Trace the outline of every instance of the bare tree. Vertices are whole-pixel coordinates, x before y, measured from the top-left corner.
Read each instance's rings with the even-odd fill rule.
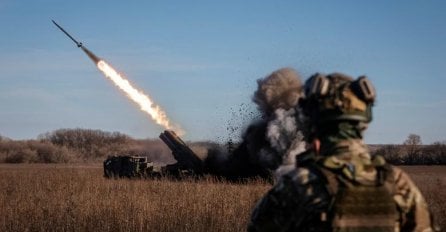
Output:
[[[419,135],[415,134],[409,134],[409,135],[403,144],[407,155],[408,161],[409,163],[413,163],[422,162],[422,157],[419,157],[419,156],[421,152],[421,147],[422,143],[421,138]]]
[[[405,145],[414,146],[422,145],[421,137],[419,135],[415,134],[410,134],[406,140],[405,140],[403,144]]]

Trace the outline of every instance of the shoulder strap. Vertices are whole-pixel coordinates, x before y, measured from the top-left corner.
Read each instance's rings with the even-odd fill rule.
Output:
[[[330,197],[330,201],[327,208],[322,211],[320,217],[321,224],[321,228],[331,228],[331,221],[333,217],[333,208],[336,200],[336,196],[338,192],[339,188],[339,183],[338,178],[334,171],[327,168],[321,165],[316,162],[308,163],[308,168],[310,168],[315,174],[321,178],[325,185],[325,187]]]
[[[377,155],[373,157],[372,162],[377,172],[376,185],[378,186],[388,183],[386,184],[394,185],[393,169],[391,165],[387,163],[383,157],[379,155]]]
[[[335,196],[338,191],[339,187],[339,182],[337,177],[335,173],[332,172],[334,171],[324,168],[323,166],[316,170],[325,178],[326,186],[328,191],[331,196]]]

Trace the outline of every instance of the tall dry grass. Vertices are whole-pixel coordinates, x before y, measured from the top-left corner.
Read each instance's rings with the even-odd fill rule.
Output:
[[[102,178],[102,169],[93,165],[76,166],[53,164],[46,165],[0,164],[0,231],[244,231],[254,203],[271,187],[263,182],[252,182],[245,185],[228,183],[210,179],[200,181],[134,180],[123,179],[117,180],[110,180]],[[426,166],[422,167],[404,167],[419,186],[442,228],[446,228],[445,212],[446,206],[446,166]]]
[[[3,165],[0,169],[0,200],[2,207],[0,207],[0,231],[244,231],[254,202],[270,187],[266,184],[259,183],[252,183],[245,185],[226,183],[210,179],[201,181],[135,180],[122,179],[118,180],[103,179],[101,169],[88,167],[50,166],[35,165],[31,167],[27,166],[8,166]]]

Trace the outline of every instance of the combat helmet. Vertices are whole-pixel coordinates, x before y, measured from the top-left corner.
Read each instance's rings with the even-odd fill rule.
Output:
[[[305,91],[305,98],[300,103],[304,113],[313,125],[322,126],[327,123],[331,123],[334,121],[356,121],[365,123],[369,123],[372,119],[372,107],[375,101],[376,95],[374,88],[370,81],[364,76],[360,76],[355,81],[352,77],[339,73],[334,73],[327,75],[316,73],[307,80],[304,87]]]

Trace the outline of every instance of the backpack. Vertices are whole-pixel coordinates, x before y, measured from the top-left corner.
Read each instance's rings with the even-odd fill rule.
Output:
[[[391,166],[385,163],[380,165],[374,164],[373,167],[377,172],[377,178],[373,181],[367,181],[347,178],[340,170],[332,170],[314,162],[312,169],[322,177],[325,181],[327,190],[332,199],[327,210],[321,213],[321,222],[333,231],[337,231],[341,232],[348,231],[399,231],[399,225],[398,223],[399,215],[396,204],[393,198],[395,191],[394,180]]]

